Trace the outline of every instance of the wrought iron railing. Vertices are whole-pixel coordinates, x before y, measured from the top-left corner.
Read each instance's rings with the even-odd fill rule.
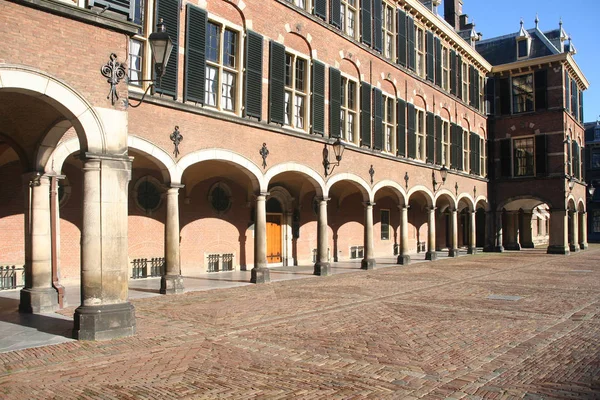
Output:
[[[132,260],[132,279],[138,279],[150,277],[159,277],[163,275],[165,270],[165,257],[149,258],[140,258]]]
[[[25,283],[25,276],[24,267],[18,267],[15,265],[0,266],[0,290],[5,290],[16,289],[20,287],[24,287]]]
[[[226,253],[224,254],[207,254],[207,272],[232,271],[233,269],[233,265],[234,253]]]

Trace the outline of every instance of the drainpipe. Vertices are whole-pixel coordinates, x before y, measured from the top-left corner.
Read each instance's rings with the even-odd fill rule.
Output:
[[[58,246],[57,237],[58,231],[57,227],[58,223],[58,180],[64,178],[64,176],[58,175],[51,175],[50,200],[51,236],[51,252],[52,256],[51,260],[52,274],[52,284],[58,295],[58,303],[60,308],[62,309],[64,305],[64,287],[59,283],[58,268]]]

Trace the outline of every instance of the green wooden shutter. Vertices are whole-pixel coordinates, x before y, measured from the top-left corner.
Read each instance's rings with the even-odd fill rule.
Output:
[[[534,82],[535,90],[535,111],[547,109],[547,70],[540,70],[535,72]]]
[[[397,39],[397,63],[405,67],[407,66],[407,37],[406,28],[407,30],[406,14],[403,10],[399,9],[397,11],[397,30],[398,34]]]
[[[547,165],[547,135],[536,135],[535,138],[535,160],[536,176],[546,176],[548,172]]]
[[[511,162],[512,158],[511,149],[511,139],[499,139],[500,147],[500,160],[501,177],[511,177]]]
[[[458,126],[452,122],[450,132],[450,149],[451,147],[450,156],[450,168],[455,169],[457,168],[457,134]]]
[[[263,37],[255,32],[248,30],[246,40],[246,47],[245,96],[244,115],[248,117],[255,117],[260,121],[262,117],[262,92],[263,46]]]
[[[313,14],[325,20],[326,20],[326,18],[327,0],[314,0],[314,5]],[[340,8],[338,6],[338,13]]]
[[[382,0],[373,0],[372,6],[373,24],[373,48],[378,51],[382,52],[383,48],[383,43],[382,20]]]
[[[138,2],[133,0],[89,0],[88,4],[90,8],[94,6],[104,9],[100,13],[104,12],[105,10],[109,10],[121,14],[126,15],[129,21],[134,20],[136,15],[140,12],[139,8],[141,8]],[[145,12],[142,8],[141,13]]]
[[[436,142],[435,146],[436,150],[436,164],[442,165],[442,158],[443,136],[443,123],[441,117],[436,115],[435,118],[435,137]]]
[[[479,157],[477,150],[479,143],[479,136],[474,132],[470,132],[470,173],[478,176],[479,172],[477,164]]]
[[[452,49],[450,52],[450,90],[451,94],[457,96],[457,72],[456,70],[457,56],[456,52]]]
[[[434,114],[430,112],[426,112],[426,162],[434,164],[435,160],[435,148],[434,119]]]
[[[408,124],[407,135],[408,157],[412,158],[416,158],[416,111],[414,105],[410,103],[407,103]]]
[[[340,0],[331,0],[330,3],[330,23],[336,27],[341,29],[341,15],[340,11],[341,9],[341,5]]]
[[[457,55],[457,70],[456,68],[457,76],[457,95],[460,99],[464,99],[465,94],[467,93],[463,93],[462,87],[463,88],[462,82],[463,78],[462,73],[462,57],[459,55]]]
[[[579,94],[579,121],[582,123],[584,123],[584,116],[583,97],[583,91],[580,91]]]
[[[339,70],[330,67],[329,70],[329,137],[340,137],[341,105],[341,75]]]
[[[442,86],[442,47],[440,38],[436,37],[434,38],[435,48],[435,84],[440,87]]]
[[[464,161],[463,152],[464,148],[463,137],[463,129],[459,126],[457,126],[457,151],[458,155],[457,160],[457,168],[460,170],[464,170]]]
[[[178,63],[179,47],[178,49],[179,27],[179,0],[157,0],[156,5],[156,13],[155,26],[161,18],[167,27],[167,32],[173,43],[173,47],[165,73],[161,80],[155,84],[155,92],[171,96],[177,100]]]
[[[486,107],[485,105],[487,115],[495,115],[495,79],[490,77],[485,79],[485,97]]]
[[[571,105],[570,109],[573,116],[577,115],[578,108],[577,101],[578,100],[577,95],[577,83],[575,79],[571,80]]]
[[[324,135],[325,131],[325,64],[314,60],[312,67],[312,133],[317,134]]]
[[[475,95],[476,85],[476,73],[475,69],[473,65],[469,65],[469,103],[472,107],[476,107],[476,100],[475,100],[477,96]]]
[[[380,150],[383,149],[383,142],[384,144],[383,136],[383,97],[382,92],[379,88],[374,88],[373,93],[373,105],[374,127],[374,149]]]
[[[497,81],[499,91],[498,95],[499,115],[507,115],[511,113],[511,106],[510,108],[511,100],[511,95],[510,82],[509,78],[502,78]]]
[[[416,71],[415,36],[415,31],[414,20],[410,15],[407,18],[406,30],[407,28],[407,46],[408,66],[412,71]]]
[[[274,41],[270,41],[270,69],[269,73],[270,77],[269,82],[269,121],[283,125],[285,121],[284,117],[285,111],[285,47],[282,45]]]
[[[360,115],[361,135],[361,141],[363,146],[371,147],[371,85],[365,82],[361,82],[361,102],[360,107],[361,111]]]
[[[406,157],[406,102],[402,99],[397,99],[397,130],[396,134],[397,138],[396,142],[397,144],[397,155],[402,157]]]
[[[361,38],[362,42],[370,46],[372,45],[372,0],[360,0],[361,6]]]
[[[435,81],[434,80],[434,34],[430,31],[426,31],[426,79],[431,82]]]
[[[191,101],[204,104],[205,88],[205,68],[206,62],[205,58],[206,40],[206,32],[207,16],[206,11],[188,3],[186,9],[186,31],[185,56],[184,93],[184,101]]]

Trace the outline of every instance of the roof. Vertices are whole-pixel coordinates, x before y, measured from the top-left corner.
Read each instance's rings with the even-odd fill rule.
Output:
[[[476,49],[491,65],[499,65],[512,63],[517,61],[517,51],[516,42],[519,32],[481,41],[476,44]],[[536,27],[525,31],[531,36],[531,47],[528,59],[532,59],[562,53],[559,51],[560,41],[560,30],[555,30],[547,32],[543,32]]]

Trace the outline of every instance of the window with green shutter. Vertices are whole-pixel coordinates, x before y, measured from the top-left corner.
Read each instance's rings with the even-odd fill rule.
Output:
[[[160,19],[162,19],[167,28],[167,32],[170,38],[173,42],[173,47],[165,73],[161,80],[155,84],[155,92],[171,96],[177,100],[178,69],[179,41],[179,17],[180,9],[178,0],[156,0],[156,10],[155,27]]]
[[[396,139],[397,155],[401,157],[406,157],[406,107],[407,109],[406,102],[402,99],[397,99],[397,107],[396,114],[397,122]]]
[[[186,17],[186,34],[185,57],[184,94],[184,101],[190,101],[203,104],[205,95],[205,76],[206,60],[205,56],[206,42],[206,34],[207,16],[206,11],[190,4],[187,4]]]
[[[405,67],[407,66],[407,25],[406,14],[403,10],[399,9],[397,11],[397,63]]]
[[[284,102],[285,96],[285,87],[284,83],[285,77],[285,69],[286,55],[284,46],[274,41],[270,41],[270,50],[269,87],[269,122],[273,122],[282,125],[285,123],[285,106]]]
[[[379,150],[383,150],[383,119],[384,115],[383,102],[383,98],[382,91],[378,88],[374,88],[373,93],[373,117],[374,123],[373,131],[374,139],[373,148]]]
[[[361,6],[361,41],[366,44],[370,46],[372,45],[372,0],[360,0]],[[377,1],[381,0],[374,0]]]
[[[361,114],[360,112],[361,140],[361,146],[371,147],[371,85],[365,82],[361,82],[361,102],[360,106]]]
[[[329,137],[340,137],[341,129],[344,127],[339,125],[343,118],[340,118],[341,114],[341,89],[342,87],[340,70],[330,67],[329,70]]]
[[[314,60],[312,67],[312,72],[311,76],[312,80],[312,111],[311,115],[312,121],[312,133],[317,134],[324,135],[325,127],[324,116],[325,118],[325,64]]]
[[[255,32],[248,30],[246,40],[246,52],[245,63],[246,61],[245,98],[244,115],[250,117],[255,117],[260,121],[262,117],[262,80],[263,58],[263,37]]]

